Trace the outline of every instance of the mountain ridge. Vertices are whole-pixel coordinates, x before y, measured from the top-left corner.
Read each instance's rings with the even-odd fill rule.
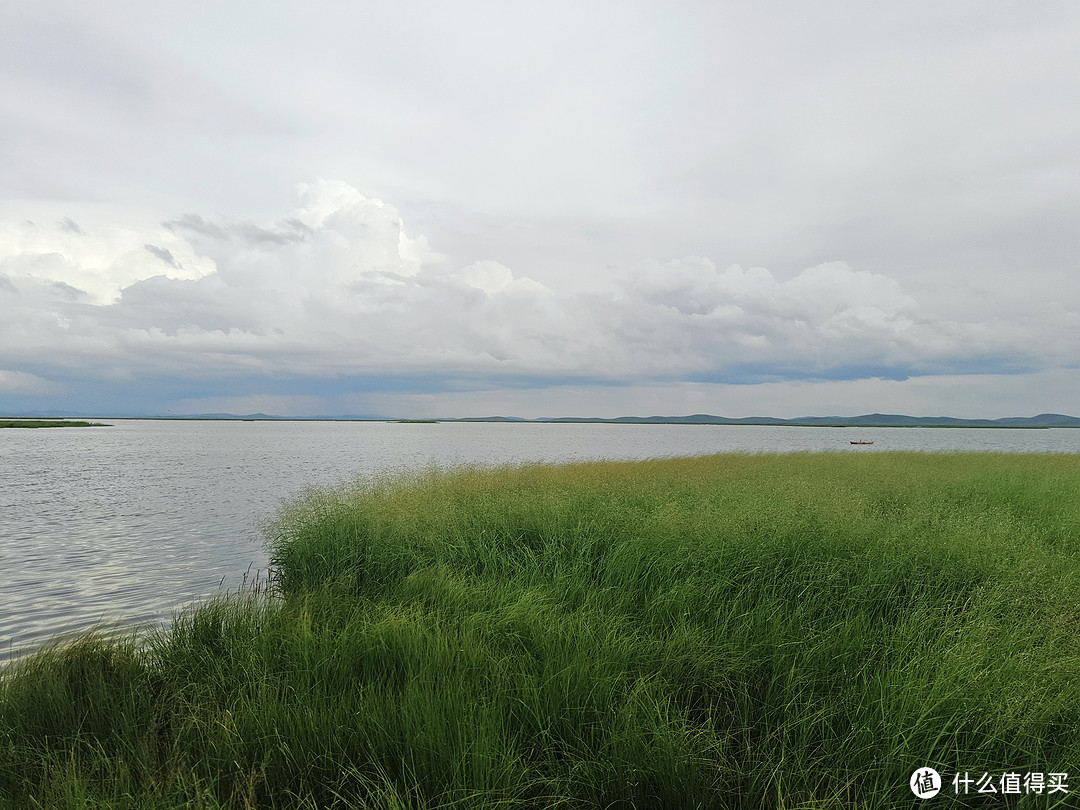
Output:
[[[973,419],[943,416],[933,417],[874,413],[851,417],[829,416],[806,416],[787,419],[775,417],[756,416],[737,418],[724,417],[707,414],[695,414],[687,416],[656,416],[640,417],[628,416],[612,418],[590,417],[561,417],[526,420],[504,417],[445,419],[438,421],[521,421],[551,423],[677,424],[753,425],[792,426],[888,427],[970,427],[1023,428],[1080,427],[1080,418],[1062,414],[1046,413],[1030,417],[1007,417],[995,419]]]
[[[1054,413],[1045,413],[1030,417],[1008,417],[992,419],[874,413],[848,417],[834,416],[807,416],[792,418],[757,416],[734,418],[699,413],[683,416],[625,416],[612,418],[596,417],[546,417],[531,419],[509,416],[465,417],[440,417],[422,420],[440,422],[558,423],[663,424],[870,427],[975,427],[998,428],[1080,428],[1080,417]],[[13,418],[89,418],[204,420],[306,421],[416,421],[412,418],[364,415],[279,416],[262,413],[245,414],[215,413],[177,415],[171,414],[117,415],[61,411],[38,411],[4,415]]]

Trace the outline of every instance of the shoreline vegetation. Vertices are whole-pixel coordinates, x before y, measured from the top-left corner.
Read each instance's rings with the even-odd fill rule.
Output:
[[[66,420],[68,419],[54,420],[14,419],[0,420],[0,428],[47,428],[70,427],[108,427],[108,425],[101,423],[77,420]]]
[[[0,808],[475,808],[893,808],[914,803],[908,780],[917,768],[936,768],[951,806],[1071,807],[1080,775],[1072,774],[1069,795],[954,796],[954,773],[1067,772],[1080,760],[1080,474],[1075,456],[962,453],[794,453],[450,470],[307,493],[283,509],[265,529],[272,562],[270,580],[183,611],[172,625],[144,637],[116,640],[90,635],[16,659],[0,675]]]

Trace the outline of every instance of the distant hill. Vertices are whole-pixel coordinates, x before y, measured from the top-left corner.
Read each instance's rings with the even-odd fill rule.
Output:
[[[502,416],[451,418],[438,418],[424,421],[455,422],[570,423],[656,424],[810,426],[877,427],[1080,428],[1080,418],[1061,414],[1044,413],[1033,417],[1010,417],[995,419],[970,419],[942,416],[932,417],[874,413],[851,417],[829,416],[809,416],[787,419],[763,416],[733,418],[704,414],[681,416],[629,416],[613,418],[585,417],[565,417],[530,419]],[[139,415],[50,411],[12,414],[6,416],[38,418],[132,418],[210,420],[400,421],[400,417],[373,415],[276,416],[262,413],[246,414],[216,413],[173,415]]]
[[[444,419],[439,421],[521,421],[567,423],[675,424],[757,425],[794,426],[911,427],[967,427],[1010,428],[1080,427],[1080,418],[1059,414],[1043,414],[1033,417],[1011,417],[996,419],[969,419],[939,416],[929,417],[874,413],[851,417],[830,416],[822,417],[809,416],[790,419],[771,417],[757,417],[732,418],[703,414],[696,414],[685,416],[663,416],[602,418],[592,417],[564,417],[529,420],[507,417],[470,418],[466,419]]]

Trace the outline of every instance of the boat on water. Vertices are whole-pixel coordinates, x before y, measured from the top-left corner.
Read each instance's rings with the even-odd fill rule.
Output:
[[[851,440],[849,444],[856,445],[874,445],[874,440],[867,441],[863,440]]]

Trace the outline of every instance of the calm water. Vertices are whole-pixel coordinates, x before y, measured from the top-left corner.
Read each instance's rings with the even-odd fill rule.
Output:
[[[238,585],[267,566],[257,525],[303,489],[389,472],[439,466],[610,458],[623,459],[730,452],[783,452],[805,450],[872,452],[894,449],[1080,453],[1080,430],[821,428],[667,425],[323,422],[204,422],[117,420],[112,427],[0,431],[0,659],[54,636],[102,624],[125,625],[166,621],[178,607]],[[849,445],[849,439],[874,440],[873,447]]]

